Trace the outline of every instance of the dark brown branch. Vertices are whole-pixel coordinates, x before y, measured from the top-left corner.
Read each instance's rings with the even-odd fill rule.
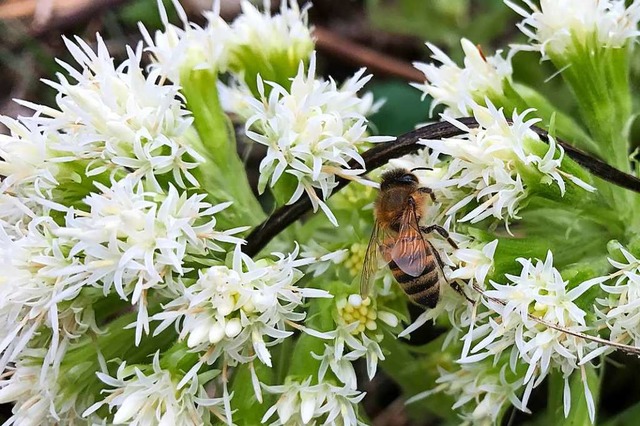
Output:
[[[366,170],[370,171],[382,166],[392,159],[415,152],[425,147],[417,143],[420,139],[442,139],[460,135],[467,132],[447,122],[441,122],[431,124],[399,136],[396,140],[378,144],[373,148],[363,153],[362,157],[365,162]],[[312,205],[308,197],[302,197],[293,204],[282,207],[274,213],[264,222],[253,230],[246,239],[247,243],[243,248],[244,253],[254,257],[273,238],[281,231],[308,212],[312,210]],[[616,185],[640,193],[640,179],[629,174],[620,171],[601,160],[576,148],[561,140],[556,138],[557,144],[563,147],[566,154],[583,167],[595,175]],[[471,129],[480,126],[474,118],[461,118],[457,120]],[[544,142],[548,142],[549,134],[544,130],[533,126],[532,130],[536,132]],[[351,181],[337,176],[338,184],[332,193],[336,193]],[[361,166],[354,161],[349,164],[353,169]]]

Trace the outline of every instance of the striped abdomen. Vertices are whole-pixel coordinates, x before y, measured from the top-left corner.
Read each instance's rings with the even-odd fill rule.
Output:
[[[394,277],[404,291],[410,298],[413,302],[424,307],[431,308],[435,307],[439,299],[440,285],[443,277],[435,256],[431,251],[420,254],[425,256],[425,268],[420,276],[415,277],[403,272],[393,260],[389,261],[389,266]]]

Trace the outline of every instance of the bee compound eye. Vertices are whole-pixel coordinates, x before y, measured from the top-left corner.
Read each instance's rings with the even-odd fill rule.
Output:
[[[408,173],[404,175],[399,179],[403,182],[412,183],[417,183],[418,181],[415,175]]]

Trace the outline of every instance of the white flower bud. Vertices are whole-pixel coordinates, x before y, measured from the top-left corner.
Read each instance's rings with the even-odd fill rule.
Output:
[[[225,330],[225,334],[228,338],[232,338],[237,336],[238,335],[239,335],[242,330],[242,326],[239,318],[234,318],[230,320],[226,323]]]
[[[147,397],[142,393],[133,393],[125,398],[122,402],[119,409],[117,411],[114,416],[114,423],[117,424],[127,423],[127,421],[133,417],[139,411],[146,401]]]
[[[187,341],[187,345],[190,349],[194,347],[205,341],[208,337],[210,327],[207,321],[201,321],[198,326],[191,330]]]
[[[209,342],[213,344],[215,344],[219,342],[224,338],[225,334],[225,329],[224,324],[219,322],[216,322],[210,327],[209,332]]]
[[[391,327],[395,327],[397,326],[399,322],[397,317],[393,314],[389,312],[383,311],[379,311],[378,314],[378,318],[386,324]]]
[[[353,306],[356,307],[360,307],[362,303],[362,297],[358,294],[350,294],[348,298],[348,303]]]

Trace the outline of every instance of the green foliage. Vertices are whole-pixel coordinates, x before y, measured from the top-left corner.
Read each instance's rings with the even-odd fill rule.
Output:
[[[384,104],[381,106],[380,110],[371,116],[372,129],[377,133],[383,135],[397,135],[411,131],[417,123],[425,121],[428,117],[429,105],[429,100],[421,101],[419,91],[409,86],[403,81],[392,80],[384,82],[374,82],[367,87],[377,100],[384,100]]]

